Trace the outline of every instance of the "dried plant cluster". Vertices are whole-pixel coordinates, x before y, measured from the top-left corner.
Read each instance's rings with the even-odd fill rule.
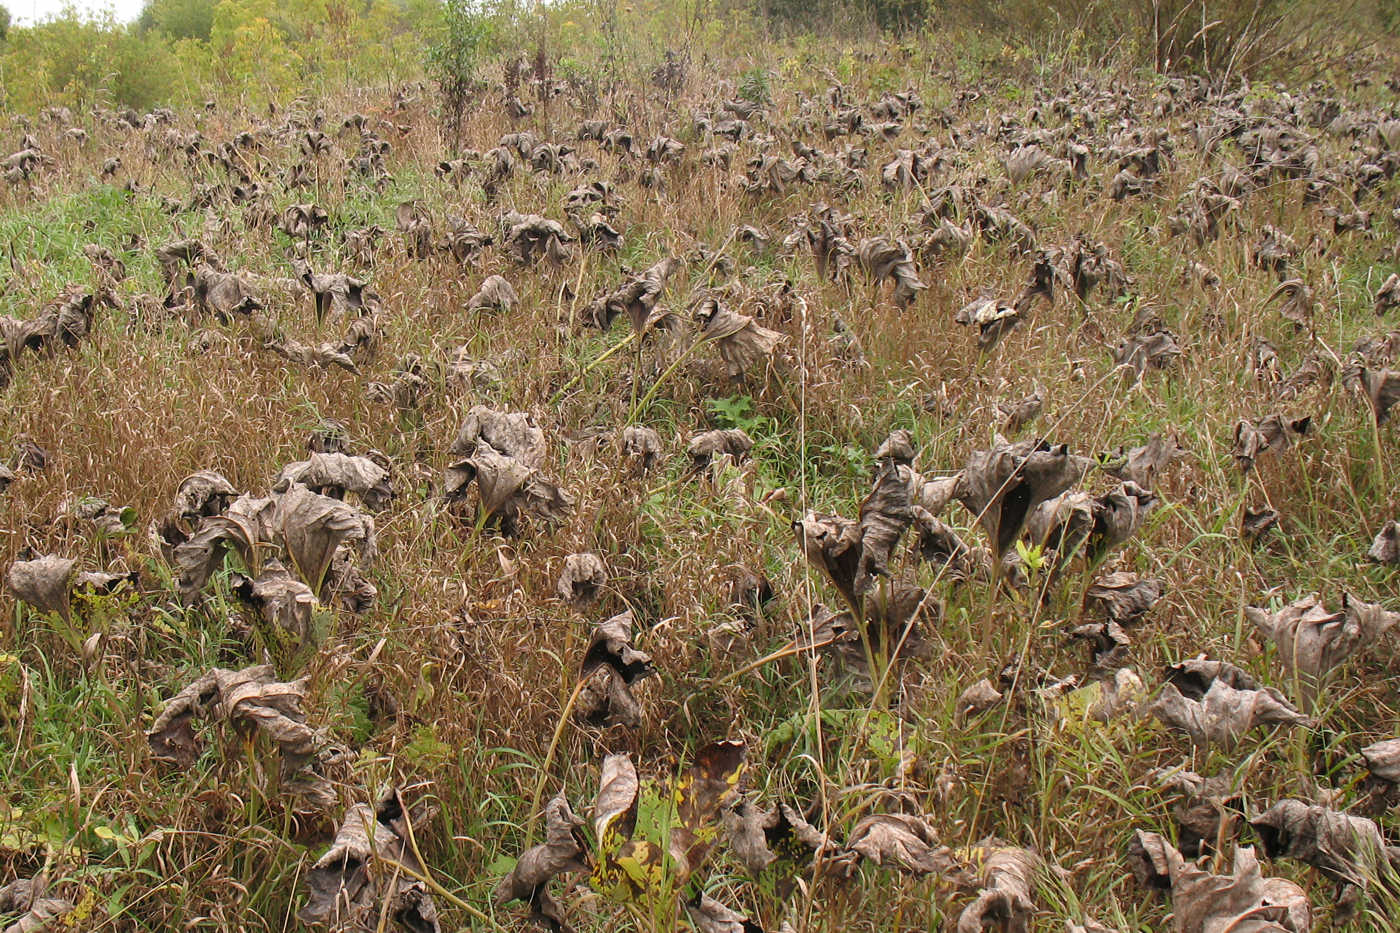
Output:
[[[1373,62],[1300,88],[1233,86],[1075,71],[1027,86],[913,53],[862,50],[847,81],[788,68],[766,92],[669,56],[652,86],[597,95],[555,78],[547,59],[508,61],[450,151],[423,87],[252,110],[213,102],[201,112],[51,112],[9,119],[0,215],[10,259],[0,290],[0,748],[0,921],[6,929],[657,930],[1287,930],[1383,928],[1400,911],[1395,569],[1400,557],[1391,408],[1400,398],[1400,88]]]

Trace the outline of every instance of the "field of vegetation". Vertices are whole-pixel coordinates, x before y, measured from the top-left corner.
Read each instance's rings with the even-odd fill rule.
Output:
[[[485,14],[472,5],[394,9],[314,69],[233,68],[213,44],[240,4],[225,0],[199,36],[73,21],[109,42],[146,41],[185,62],[138,107],[105,76],[8,84],[0,134],[0,684],[0,930],[670,931],[1281,931],[1394,929],[1400,912],[1400,603],[1394,405],[1400,398],[1400,60],[1383,32],[1341,32],[1323,57],[1262,10],[1219,45],[1192,32],[1108,48],[1082,31],[1032,41],[932,20],[881,35],[910,5],[885,4],[852,35],[812,35],[766,26],[778,13],[703,3],[581,4]],[[24,47],[36,29],[10,31],[6,81]],[[395,35],[377,64],[347,51]]]

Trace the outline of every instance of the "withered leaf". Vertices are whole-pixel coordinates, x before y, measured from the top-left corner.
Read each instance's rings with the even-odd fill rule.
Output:
[[[564,561],[564,566],[556,585],[556,591],[565,601],[578,606],[586,605],[596,599],[601,589],[607,582],[606,568],[600,556],[590,552],[568,554]]]
[[[924,818],[913,815],[896,813],[892,814],[875,814],[864,817],[854,826],[848,839],[848,849],[882,866],[888,860],[901,869],[915,874],[942,873],[947,871],[955,861],[949,848],[939,845],[936,833]]]
[[[883,237],[872,237],[861,241],[857,251],[857,258],[873,284],[879,284],[888,279],[894,282],[893,299],[898,307],[907,308],[927,286],[919,278],[909,246],[902,240],[892,241]]]
[[[1400,739],[1390,739],[1374,743],[1361,749],[1361,753],[1372,777],[1393,784],[1400,784]]]
[[[988,678],[982,678],[965,689],[956,700],[955,706],[957,718],[963,720],[992,708],[1002,701],[1003,695]]]
[[[809,512],[805,517],[793,523],[794,532],[805,557],[815,565],[836,587],[851,606],[860,606],[860,597],[857,587],[861,563],[861,528],[858,522],[840,517]]]
[[[1176,459],[1188,453],[1178,445],[1175,438],[1168,438],[1154,432],[1143,445],[1119,453],[1124,462],[1106,466],[1105,471],[1122,480],[1132,482],[1145,489],[1151,489],[1162,472]]]
[[[602,666],[610,668],[629,685],[637,680],[654,673],[650,656],[635,649],[630,642],[633,623],[633,613],[629,610],[605,620],[595,628],[581,664],[581,675],[586,676]]]
[[[874,454],[874,458],[877,463],[887,460],[892,460],[899,465],[912,466],[917,450],[912,433],[907,429],[894,429],[877,448]]]
[[[976,299],[959,309],[954,316],[954,321],[960,325],[975,326],[978,331],[978,345],[981,350],[986,351],[992,349],[1003,337],[1023,323],[1023,309],[1019,306],[1008,305],[988,296]]]
[[[240,728],[260,732],[270,739],[280,752],[282,782],[317,807],[331,805],[337,797],[329,782],[310,767],[324,748],[307,722],[303,708],[307,679],[280,683],[271,665],[256,665],[237,672],[215,667],[168,700],[146,734],[153,756],[187,768],[193,764],[201,748],[194,732],[194,720],[200,717],[224,720]]]
[[[286,484],[298,483],[321,495],[340,499],[351,492],[371,511],[381,511],[394,498],[388,470],[368,457],[336,453],[312,453],[308,460],[291,463],[284,467],[274,488],[279,489]]]
[[[860,538],[860,555],[853,587],[856,596],[863,596],[873,584],[876,576],[889,576],[888,562],[899,540],[912,523],[915,516],[910,500],[911,470],[891,460],[884,462],[878,470],[872,490],[861,503],[859,520]]]
[[[621,437],[622,457],[631,475],[639,475],[647,472],[654,467],[660,455],[662,448],[661,438],[655,430],[646,426],[631,425],[624,428]]]
[[[515,460],[526,467],[536,469],[543,465],[547,452],[547,447],[544,432],[527,412],[502,412],[478,404],[470,409],[449,451],[452,456],[469,456],[476,450],[478,441],[484,441],[498,452]]]
[[[1240,933],[1309,933],[1312,928],[1311,909],[1305,891],[1285,878],[1263,878],[1252,846],[1236,849],[1233,875],[1227,876],[1213,875],[1196,867],[1157,833],[1138,831],[1129,846],[1129,859],[1141,884],[1171,891],[1175,933],[1215,933],[1228,930]]]
[[[736,429],[719,429],[701,433],[693,437],[687,446],[687,452],[692,462],[692,470],[697,473],[707,468],[716,457],[723,455],[730,457],[735,463],[740,462],[747,458],[754,445],[752,440],[744,430]]]
[[[584,311],[584,320],[590,325],[604,330],[608,329],[619,314],[625,314],[630,322],[635,333],[640,335],[644,332],[646,323],[656,309],[657,304],[664,292],[668,280],[682,263],[678,258],[668,256],[623,284],[617,289],[594,300]]]
[[[1281,516],[1275,509],[1266,506],[1256,509],[1247,506],[1242,510],[1241,519],[1241,529],[1245,536],[1251,540],[1257,542],[1267,533],[1276,527]]]
[[[1234,439],[1231,452],[1242,471],[1248,471],[1262,454],[1270,452],[1277,454],[1290,448],[1296,439],[1305,435],[1310,426],[1311,418],[1287,419],[1277,413],[1258,420],[1240,420],[1234,428]]]
[[[1264,852],[1270,857],[1290,857],[1311,865],[1333,880],[1362,887],[1388,873],[1398,851],[1387,846],[1377,824],[1371,820],[1287,797],[1249,821],[1258,836]]]
[[[45,555],[34,560],[12,562],[7,574],[7,585],[17,598],[42,612],[56,612],[66,620],[70,618],[70,603],[71,583],[76,566],[76,560],[55,555]]]
[[[376,930],[386,914],[399,929],[412,933],[437,933],[441,930],[436,907],[425,882],[394,866],[401,865],[420,875],[426,873],[409,840],[411,818],[397,791],[389,792],[374,809],[363,803],[354,804],[348,811],[331,847],[315,862],[307,877],[308,899],[296,916],[306,924],[325,924],[337,930]]]
[[[555,877],[566,872],[588,870],[589,866],[585,843],[579,830],[583,823],[572,811],[562,792],[545,806],[545,841],[523,852],[510,873],[496,885],[493,896],[496,903],[502,905],[518,899],[535,903],[539,890]]]
[[[1400,524],[1393,520],[1388,520],[1377,534],[1367,554],[1368,559],[1376,563],[1391,565],[1400,565]]]
[[[698,933],[763,933],[762,927],[751,920],[735,912],[720,902],[702,893],[697,893],[694,899],[686,901],[685,906],[688,917]]]
[[[1041,858],[1032,850],[1011,846],[994,838],[981,843],[981,890],[976,899],[964,908],[958,919],[956,933],[979,933],[986,930],[996,930],[1005,933],[1028,933],[1035,908],[1032,898],[1035,875],[1041,868]]]
[[[1294,278],[1281,282],[1265,300],[1265,307],[1281,296],[1285,299],[1279,308],[1280,316],[1300,329],[1311,329],[1316,302],[1314,290],[1300,279]]]
[[[1324,674],[1348,658],[1365,643],[1373,642],[1400,619],[1400,614],[1388,613],[1370,604],[1352,605],[1350,596],[1345,600],[1342,612],[1328,612],[1315,592],[1273,613],[1249,606],[1245,610],[1246,618],[1263,634],[1278,645],[1280,660],[1288,667],[1316,677]]]
[[[599,789],[593,806],[595,837],[604,852],[615,852],[622,842],[630,838],[635,827],[640,784],[636,770],[628,753],[606,755],[602,764]]]
[[[482,311],[494,311],[502,313],[509,313],[519,300],[517,293],[507,280],[499,275],[493,275],[485,279],[477,292],[467,301],[466,310],[471,312]]]
[[[675,804],[676,821],[670,828],[669,850],[678,871],[683,877],[693,874],[705,860],[717,834],[718,827],[713,825],[722,810],[728,807],[737,792],[737,784],[745,768],[747,749],[743,741],[710,742],[697,751],[691,764],[674,779],[672,794]]]
[[[1161,370],[1168,369],[1176,363],[1182,352],[1174,334],[1164,329],[1139,333],[1123,338],[1111,352],[1115,366],[1132,369],[1140,379],[1147,369]]]
[[[1166,792],[1177,792],[1183,796],[1173,807],[1172,815],[1179,828],[1180,850],[1189,857],[1195,858],[1216,846],[1229,830],[1237,815],[1242,815],[1240,794],[1234,790],[1234,776],[1227,771],[1204,779],[1193,771],[1162,773],[1162,789]]]
[[[1196,745],[1216,745],[1228,750],[1234,747],[1248,731],[1259,725],[1307,725],[1312,721],[1296,709],[1276,689],[1260,687],[1238,669],[1220,662],[1208,662],[1190,667],[1179,665],[1168,670],[1168,680],[1148,710],[1168,726],[1185,732]]]
[[[1093,563],[1128,540],[1140,525],[1156,501],[1155,495],[1128,481],[1113,491],[1096,497],[1083,492],[1066,492],[1037,506],[1026,521],[1026,532],[1032,541],[1063,554],[1073,553],[1082,546],[1086,560]]]
[[[317,602],[315,595],[309,587],[292,577],[281,562],[274,559],[267,562],[256,579],[241,577],[235,581],[234,590],[239,596],[256,606],[266,622],[296,639],[298,644],[308,644],[314,633],[312,618]]]
[[[1107,620],[1123,626],[1138,622],[1162,596],[1162,583],[1154,579],[1142,579],[1137,574],[1121,571],[1108,574],[1094,581],[1087,590],[1084,599],[1084,608],[1102,614]]]
[[[782,334],[762,327],[751,317],[734,311],[713,297],[702,299],[695,307],[694,315],[701,328],[701,340],[715,340],[731,379],[740,379],[750,369],[769,360],[784,338]]]
[[[302,579],[317,592],[321,591],[334,555],[343,542],[354,542],[364,553],[372,554],[375,547],[375,526],[372,518],[340,500],[318,494],[299,484],[293,484],[288,490],[275,498],[275,522],[287,552]]]
[[[1387,420],[1391,409],[1400,399],[1400,373],[1392,370],[1373,370],[1363,367],[1360,371],[1359,376],[1364,393],[1371,406],[1376,423],[1381,424]]]
[[[1069,454],[1066,447],[1049,445],[1040,440],[1028,440],[1012,444],[1003,444],[971,455],[956,485],[954,496],[967,507],[987,533],[998,560],[1018,536],[1030,512],[1041,503],[1062,493],[1083,477],[1089,466],[1088,459]]]

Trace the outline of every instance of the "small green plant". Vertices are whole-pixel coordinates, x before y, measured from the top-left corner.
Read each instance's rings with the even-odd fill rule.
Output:
[[[452,137],[454,151],[460,150],[462,122],[477,79],[477,71],[485,52],[491,24],[476,0],[446,0],[442,5],[439,39],[428,48],[428,70],[437,85],[445,125]]]
[[[771,104],[771,90],[768,70],[756,68],[743,73],[739,85],[739,95],[744,99],[758,105],[766,106]]]
[[[752,398],[746,395],[737,395],[728,397],[708,400],[706,406],[717,427],[724,429],[740,429],[751,434],[760,427],[765,419],[755,413]]]

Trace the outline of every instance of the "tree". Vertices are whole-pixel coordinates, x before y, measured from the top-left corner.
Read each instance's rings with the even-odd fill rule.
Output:
[[[461,123],[476,81],[476,72],[489,32],[489,21],[473,0],[444,0],[438,39],[428,50],[428,64],[430,73],[438,85],[445,121],[453,136],[455,150],[460,148]]]
[[[0,41],[7,39],[11,22],[11,14],[8,7],[0,6]]]
[[[161,32],[173,39],[195,39],[206,41],[210,38],[216,3],[212,0],[148,0],[137,21],[137,29],[143,34],[153,30]]]

